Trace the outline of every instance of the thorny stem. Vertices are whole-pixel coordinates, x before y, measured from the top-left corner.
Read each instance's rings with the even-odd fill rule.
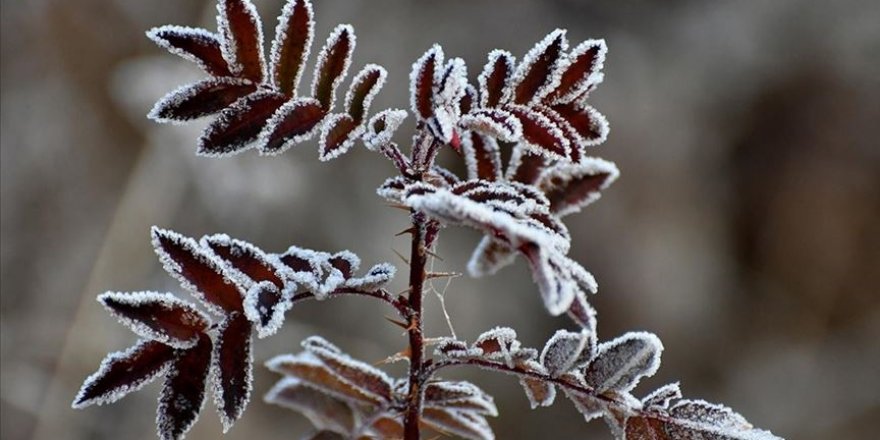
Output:
[[[427,220],[422,213],[413,212],[411,216],[413,225],[411,246],[409,288],[409,305],[411,312],[409,319],[408,326],[410,357],[409,382],[406,410],[404,417],[404,440],[418,440],[420,436],[420,429],[419,425],[423,393],[422,386],[425,380],[424,343],[422,317],[422,302],[424,282],[426,277],[427,252],[425,239],[426,225]]]
[[[372,291],[366,291],[351,289],[340,289],[330,292],[329,297],[334,297],[348,295],[358,295],[376,298],[392,306],[402,318],[409,319],[412,313],[409,306],[404,298],[395,298],[389,293],[383,289]],[[294,303],[316,298],[314,294],[310,292],[305,292],[294,295],[291,301]]]

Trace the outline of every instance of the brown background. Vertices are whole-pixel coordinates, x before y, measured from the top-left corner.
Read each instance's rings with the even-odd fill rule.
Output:
[[[665,342],[664,367],[638,390],[681,379],[685,395],[729,404],[755,423],[789,439],[861,439],[876,436],[880,426],[880,165],[880,6],[871,0],[680,1],[317,1],[317,42],[338,22],[353,23],[359,36],[355,66],[377,61],[391,72],[378,106],[406,106],[409,64],[434,41],[468,61],[473,79],[491,48],[505,47],[519,56],[554,27],[568,28],[571,41],[605,37],[610,48],[605,80],[592,101],[612,121],[611,139],[591,153],[616,161],[623,175],[598,204],[567,221],[574,236],[573,255],[595,274],[602,287],[593,301],[599,312],[600,336],[607,339],[634,328],[656,332]],[[278,252],[293,243],[325,250],[352,249],[367,263],[397,261],[392,249],[406,251],[407,242],[392,235],[406,225],[405,215],[384,206],[372,190],[392,171],[388,163],[361,150],[319,167],[314,141],[273,160],[248,153],[224,161],[194,157],[198,127],[157,126],[143,116],[164,92],[201,75],[194,68],[154,47],[142,34],[150,27],[168,23],[214,27],[211,2],[159,0],[2,1],[2,205],[2,432],[2,439],[154,438],[155,384],[111,406],[72,411],[69,401],[106,352],[124,348],[136,339],[102,311],[93,297],[106,290],[178,290],[151,253],[147,230],[153,223],[193,235],[222,231]],[[470,339],[496,324],[516,327],[525,343],[538,345],[567,321],[547,316],[521,262],[489,280],[455,279],[445,292],[448,308],[459,335]],[[400,349],[406,340],[383,319],[383,307],[353,299],[304,305],[291,312],[281,334],[258,345],[256,360],[298,350],[299,340],[318,332],[361,358],[374,362]],[[610,438],[601,422],[586,424],[564,398],[551,408],[531,411],[515,380],[478,371],[453,374],[475,380],[496,396],[502,415],[491,423],[502,439],[558,438]],[[226,439],[291,439],[306,429],[304,418],[261,402],[275,375],[257,366],[255,400]],[[461,270],[477,237],[471,230],[444,231],[437,268]],[[213,408],[207,406],[190,439],[216,438],[221,430]],[[271,33],[281,1],[255,1]],[[436,336],[448,333],[434,297],[429,331]]]

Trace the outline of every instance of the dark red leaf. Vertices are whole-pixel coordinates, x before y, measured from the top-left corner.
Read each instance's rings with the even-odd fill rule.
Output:
[[[230,76],[231,73],[223,56],[220,42],[215,34],[203,29],[191,28],[179,26],[163,26],[149,30],[146,35],[157,44],[173,53],[197,64],[208,73],[215,76]]]
[[[532,184],[538,181],[546,165],[547,161],[544,157],[530,153],[518,145],[515,149],[510,161],[507,175],[507,179],[527,184]]]
[[[468,115],[463,116],[459,124],[465,129],[476,130],[505,142],[514,142],[519,140],[522,136],[522,126],[518,118],[514,117],[511,113],[498,109],[479,109]]]
[[[220,326],[214,356],[216,363],[215,379],[217,383],[215,390],[215,400],[218,407],[225,433],[241,415],[250,398],[252,378],[252,325],[243,314],[232,312]]]
[[[465,115],[469,114],[472,110],[478,103],[478,93],[476,89],[472,84],[468,84],[462,97],[459,102],[459,108],[460,114]]]
[[[352,56],[355,46],[355,37],[353,28],[348,25],[338,25],[331,33],[318,57],[312,87],[312,96],[320,102],[326,111],[331,111],[335,98],[335,91],[339,84],[344,78],[351,63]]]
[[[480,102],[482,107],[495,107],[502,103],[505,91],[508,87],[513,74],[515,61],[513,56],[508,52],[500,50],[494,50],[489,54],[488,59],[483,71],[478,79],[480,87]]]
[[[218,11],[218,27],[223,44],[224,55],[233,67],[233,72],[258,83],[262,82],[264,73],[263,42],[263,35],[259,17],[255,8],[250,0],[220,0],[217,5]]]
[[[150,113],[148,117],[159,122],[186,121],[217,113],[241,98],[255,91],[257,87],[249,80],[226,77],[220,78],[209,78],[173,91],[158,101]]]
[[[356,139],[360,134],[362,130],[348,114],[334,114],[329,117],[322,128],[319,158],[323,161],[333,159],[345,153],[353,146]]]
[[[313,8],[310,0],[293,0],[287,2],[280,17],[272,47],[271,56],[271,62],[274,83],[286,96],[295,96],[297,86],[301,78],[314,35]]]
[[[267,123],[259,137],[260,141],[259,149],[261,154],[279,154],[292,146],[307,140],[312,137],[327,114],[323,107],[317,100],[310,98],[299,98],[288,102],[279,108]]]
[[[246,294],[245,303],[245,315],[256,327],[261,338],[274,334],[280,327],[283,322],[284,313],[290,308],[289,296],[282,293],[282,291],[273,284],[268,282],[263,282],[253,285]]]
[[[443,63],[443,52],[440,46],[434,45],[413,64],[410,80],[411,84],[411,103],[413,111],[420,119],[425,120],[433,116],[433,92],[437,67]]]
[[[540,100],[554,89],[558,81],[558,71],[563,59],[563,52],[568,48],[564,30],[556,30],[548,35],[532,49],[523,59],[516,73],[511,86],[513,87],[512,100],[514,104],[530,104]]]
[[[231,280],[224,270],[221,263],[206,251],[201,248],[194,240],[171,231],[161,229],[153,227],[152,232],[153,245],[166,270],[181,281],[184,286],[209,306],[216,312],[242,311],[242,293],[239,286]]]
[[[204,402],[206,381],[209,374],[212,354],[212,343],[210,337],[202,335],[195,347],[187,350],[177,350],[172,366],[166,377],[165,383],[160,395],[157,411],[157,422],[159,434],[162,439],[181,439],[195,422]]]
[[[564,104],[551,107],[556,112],[570,124],[580,135],[583,139],[584,146],[589,146],[598,144],[602,142],[607,138],[608,130],[608,123],[604,116],[590,106],[579,106],[575,104]]]
[[[265,90],[260,90],[239,100],[222,111],[216,120],[211,123],[199,139],[198,148],[198,154],[206,156],[220,157],[242,151],[253,141],[257,138],[267,121],[284,103],[286,99],[284,95],[273,91]]]
[[[140,341],[138,344],[123,352],[110,353],[102,363],[97,372],[87,378],[73,403],[73,408],[82,408],[95,404],[112,403],[128,394],[141,388],[165,371],[174,354],[174,349],[164,344],[154,341]]]
[[[178,299],[170,294],[161,294],[153,292],[144,292],[126,293],[108,292],[98,297],[98,301],[140,336],[181,348],[190,347],[196,343],[199,337],[211,324],[206,316],[190,304]]]
[[[564,137],[569,143],[569,152],[568,161],[572,163],[576,163],[580,162],[584,154],[584,148],[587,143],[570,123],[559,114],[553,110],[543,105],[539,105],[532,108],[546,117],[556,126],[560,129]]]
[[[353,275],[355,270],[357,270],[360,264],[360,259],[354,254],[350,252],[344,251],[334,254],[329,260],[330,265],[340,271],[345,279],[351,278]]]
[[[569,151],[570,145],[564,134],[560,128],[544,115],[526,107],[522,106],[508,106],[504,108],[518,118],[522,126],[523,137],[526,142],[526,145],[536,153],[547,156],[552,159],[565,159],[570,155]]]
[[[211,249],[214,253],[255,282],[268,281],[274,284],[280,290],[285,286],[278,269],[269,259],[268,255],[256,246],[243,240],[233,239],[223,233],[202,237],[201,244]]]
[[[607,49],[604,40],[590,40],[582,43],[572,50],[569,56],[569,63],[562,73],[560,82],[552,94],[547,99],[556,102],[570,102],[575,98],[579,96],[591,85],[601,80],[600,73]]]
[[[356,75],[346,96],[345,110],[352,118],[356,124],[361,124],[365,118],[371,103],[376,94],[381,90],[387,76],[387,72],[383,67],[373,64],[368,64]]]
[[[280,261],[297,273],[310,273],[314,271],[311,261],[305,255],[301,253],[299,248],[293,247],[279,257]]]
[[[561,165],[547,171],[542,177],[538,185],[550,202],[550,211],[558,215],[563,216],[578,211],[599,198],[602,190],[608,187],[618,176],[618,170],[613,163],[594,158],[585,158],[582,163],[574,165]]]

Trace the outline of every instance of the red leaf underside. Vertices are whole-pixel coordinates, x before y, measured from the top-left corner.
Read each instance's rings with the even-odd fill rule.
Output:
[[[283,288],[283,280],[275,273],[275,269],[265,258],[265,256],[258,253],[253,249],[239,245],[234,242],[214,240],[208,240],[209,245],[216,254],[253,280],[258,282],[261,281],[267,281],[271,282],[280,289]]]
[[[313,39],[313,10],[310,2],[303,0],[289,2],[285,7],[285,14],[281,16],[288,20],[276,30],[283,32],[276,36],[276,41],[273,54],[277,59],[273,59],[273,69],[275,85],[287,96],[293,96],[302,74],[304,65]]]
[[[564,38],[560,33],[534,61],[528,68],[528,72],[523,76],[522,80],[517,83],[514,94],[514,102],[518,104],[523,104],[527,103],[551,81],[554,74],[554,70],[558,63],[563,48]]]
[[[205,394],[205,386],[209,371],[212,351],[211,339],[206,335],[202,335],[197,345],[189,350],[178,350],[176,358],[168,374],[159,399],[157,422],[161,438],[181,438],[194,423],[203,405]]]
[[[219,6],[223,8],[221,12],[225,17],[226,26],[219,26],[223,32],[222,36],[228,43],[234,52],[230,55],[236,64],[240,65],[242,76],[257,82],[261,82],[263,78],[262,43],[262,32],[259,26],[259,17],[255,16],[249,0],[224,0]]]
[[[200,138],[199,153],[209,155],[221,155],[233,153],[239,151],[258,136],[266,122],[272,115],[285,101],[284,95],[268,91],[258,91],[240,100],[223,111],[217,119],[206,130],[204,135]]]
[[[249,81],[230,79],[210,79],[196,83],[189,87],[176,93],[177,99],[170,99],[166,101],[155,111],[155,115],[162,119],[181,120],[191,120],[219,112],[241,98],[255,91],[257,86]]]
[[[286,105],[279,112],[286,112],[282,115],[276,115],[272,118],[278,117],[283,118],[275,124],[274,128],[265,139],[265,144],[261,147],[263,151],[270,152],[280,151],[288,141],[296,141],[312,132],[318,124],[322,122],[327,114],[323,107],[318,101],[311,99],[303,99]]]
[[[121,392],[127,393],[135,390],[162,372],[174,356],[174,349],[157,341],[144,341],[123,354],[111,354],[108,358],[108,368],[99,376],[86,385],[74,404],[77,405],[94,399],[99,401],[107,399],[116,400],[114,394]]]
[[[155,38],[162,40],[162,45],[167,45],[173,51],[184,57],[195,61],[209,74],[222,77],[232,75],[222,54],[221,44],[214,35],[202,30],[176,27],[165,27],[155,31]]]
[[[204,297],[207,302],[218,306],[227,311],[242,311],[242,296],[237,286],[228,282],[222,274],[218,273],[218,269],[206,262],[206,257],[202,255],[198,256],[194,255],[192,249],[188,249],[182,242],[176,241],[165,235],[159,234],[157,238],[162,250],[167,253],[169,258],[179,265],[178,273],[195,287]]]
[[[353,38],[350,27],[343,27],[328,39],[327,44],[332,46],[323,50],[316,69],[317,80],[312,91],[313,97],[319,101],[325,109],[330,109],[333,103],[336,86],[348,67],[354,47]]]
[[[130,302],[122,302],[111,296],[105,296],[102,301],[106,306],[121,316],[147,326],[154,331],[167,335],[173,339],[184,341],[196,340],[208,326],[208,322],[191,309],[180,307],[170,307],[167,303],[142,301],[138,303]]]
[[[251,324],[243,314],[234,313],[228,317],[221,327],[216,349],[216,355],[218,371],[219,388],[221,392],[219,399],[221,413],[225,419],[224,424],[228,426],[240,416],[250,396],[252,375],[252,361],[251,357],[252,331]]]

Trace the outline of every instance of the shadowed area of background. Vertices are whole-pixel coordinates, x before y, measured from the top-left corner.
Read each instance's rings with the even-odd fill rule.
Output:
[[[610,139],[589,153],[615,161],[623,173],[599,203],[566,220],[574,238],[572,255],[597,276],[601,292],[591,300],[598,310],[600,339],[639,329],[656,332],[667,346],[661,370],[638,390],[681,379],[684,395],[728,404],[759,426],[790,439],[864,439],[880,431],[880,291],[880,4],[874,1],[668,1],[662,2],[317,0],[317,42],[322,42],[335,23],[351,23],[359,34],[354,68],[373,61],[391,72],[375,108],[406,107],[410,63],[434,42],[467,61],[474,80],[491,48],[505,48],[520,56],[554,27],[568,28],[571,42],[605,37],[610,49],[603,82],[591,101],[612,123]],[[330,251],[349,248],[368,265],[381,261],[398,262],[393,249],[406,253],[408,242],[393,236],[408,223],[404,213],[386,207],[373,191],[393,170],[386,161],[361,149],[327,165],[318,164],[316,142],[298,146],[279,158],[264,158],[250,152],[225,160],[194,157],[199,125],[182,127],[154,125],[143,116],[162,94],[201,75],[195,68],[153,46],[142,33],[150,27],[169,23],[213,28],[213,2],[105,0],[2,2],[2,257],[0,437],[4,439],[154,439],[155,384],[111,406],[75,411],[68,406],[83,379],[95,369],[106,352],[128,347],[136,338],[101,309],[94,296],[108,290],[180,290],[153,256],[147,229],[155,224],[195,236],[222,231],[278,252],[293,244]],[[305,419],[260,400],[276,377],[259,365],[273,354],[298,351],[300,340],[316,332],[370,363],[403,349],[405,338],[383,319],[383,306],[354,298],[294,308],[282,333],[257,345],[256,392],[247,412],[226,438],[291,439],[307,429]],[[524,342],[537,346],[568,320],[548,317],[521,261],[492,279],[438,281],[458,336],[472,340],[481,331],[497,325],[515,326]],[[454,371],[449,376],[474,380],[495,396],[502,416],[490,421],[500,439],[560,438],[611,438],[600,421],[587,424],[562,397],[552,408],[531,411],[515,379],[477,371]],[[464,229],[447,229],[442,236],[435,268],[461,271],[478,235]],[[218,438],[220,424],[210,402],[189,438]],[[435,295],[428,299],[430,335],[449,334]],[[281,1],[255,0],[270,35]]]

